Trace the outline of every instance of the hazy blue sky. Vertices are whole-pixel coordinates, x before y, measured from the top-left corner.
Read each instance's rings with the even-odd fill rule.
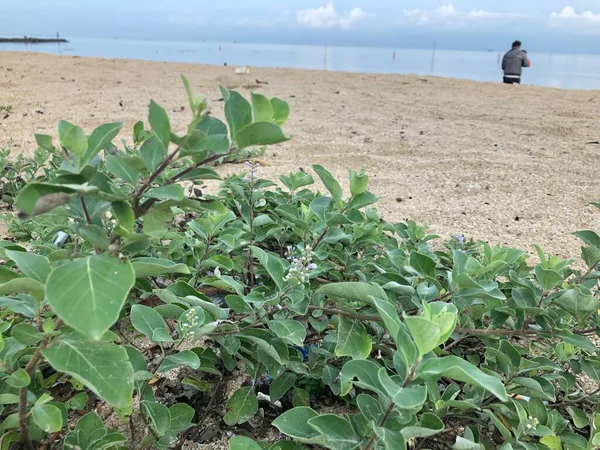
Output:
[[[0,35],[50,35],[59,31],[64,37],[88,37],[201,40],[317,44],[361,45],[395,47],[429,47],[436,39],[439,47],[475,49],[503,49],[514,39],[523,39],[526,47],[536,51],[600,52],[600,0],[370,0],[366,1],[354,0],[169,0],[30,0],[24,1],[0,0]]]

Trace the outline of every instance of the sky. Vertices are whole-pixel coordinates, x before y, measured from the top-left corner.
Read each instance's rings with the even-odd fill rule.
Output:
[[[55,35],[58,31],[63,37],[116,38],[130,39],[232,41],[293,44],[369,46],[396,48],[430,48],[436,40],[438,48],[477,50],[503,50],[515,39],[523,40],[524,48],[534,51],[600,53],[600,0],[335,0],[169,0],[30,0],[24,1],[0,0],[0,36]]]

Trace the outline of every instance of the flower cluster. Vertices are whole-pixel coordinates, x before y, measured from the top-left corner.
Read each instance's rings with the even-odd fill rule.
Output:
[[[243,179],[243,181],[247,183],[252,182],[259,179],[258,173],[258,169],[261,165],[256,162],[245,161],[245,165],[250,171]]]
[[[538,419],[531,416],[530,417],[529,415],[528,420],[525,426],[527,432],[534,432],[539,424],[539,420]]]
[[[314,255],[314,253],[310,247],[303,248],[299,257],[295,257],[293,254],[293,247],[288,245],[286,254],[287,258],[291,263],[288,270],[288,274],[284,277],[284,281],[288,281],[294,279],[302,283],[308,282],[309,276],[309,272],[313,270],[317,269],[317,265],[312,262]]]
[[[180,324],[181,330],[181,338],[189,337],[193,335],[198,324],[198,320],[196,311],[194,308],[190,308],[185,315],[185,321]]]

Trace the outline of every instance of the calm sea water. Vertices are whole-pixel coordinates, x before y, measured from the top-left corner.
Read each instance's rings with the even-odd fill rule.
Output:
[[[438,50],[432,50],[395,49],[385,48],[330,47],[198,42],[136,40],[74,39],[66,44],[0,44],[0,51],[27,51],[95,57],[140,59],[158,61],[175,61],[195,63],[237,66],[277,67],[375,73],[408,73],[498,82],[501,78],[499,63],[502,52],[494,51],[485,52]],[[600,89],[600,55],[535,53],[534,49],[528,49],[533,66],[525,71],[522,83],[572,89]]]

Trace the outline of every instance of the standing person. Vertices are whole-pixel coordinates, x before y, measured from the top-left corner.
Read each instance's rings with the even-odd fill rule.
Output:
[[[523,67],[530,67],[531,63],[528,57],[526,50],[521,49],[521,42],[517,40],[513,44],[511,50],[504,55],[502,62],[502,69],[504,73],[503,82],[507,84],[520,84],[522,71]]]

